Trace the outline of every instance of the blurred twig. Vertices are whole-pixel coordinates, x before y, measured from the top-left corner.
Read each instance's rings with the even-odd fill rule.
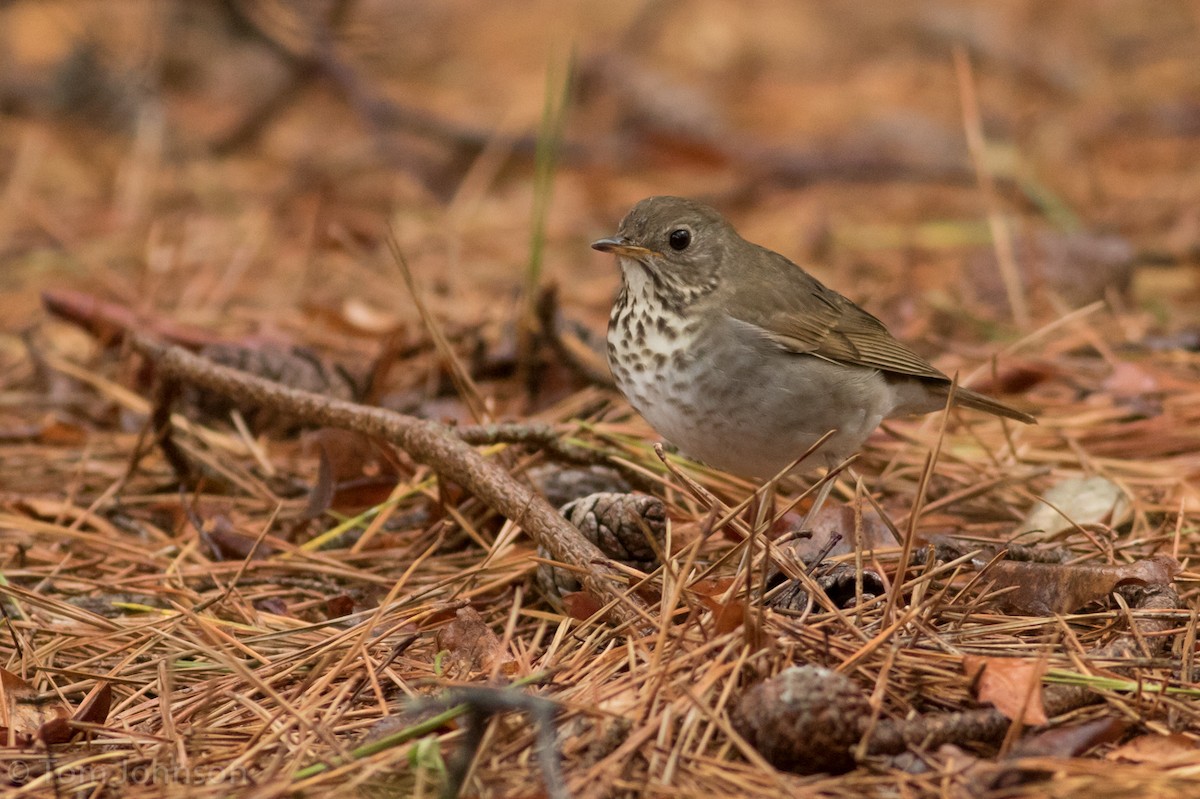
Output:
[[[212,146],[215,152],[222,153],[233,151],[255,140],[278,115],[295,101],[307,85],[317,78],[326,78],[376,135],[385,151],[396,154],[399,145],[384,139],[384,134],[396,130],[432,140],[450,147],[450,165],[470,163],[489,144],[496,145],[497,133],[489,129],[460,124],[395,102],[374,91],[338,53],[334,33],[348,14],[350,3],[342,0],[324,18],[314,17],[306,20],[310,27],[308,49],[298,49],[287,44],[282,36],[244,8],[242,0],[222,0],[222,5],[231,19],[250,33],[289,67],[289,79],[273,95]],[[415,163],[432,188],[436,188],[438,167],[412,152],[404,152],[404,162],[411,170]],[[504,142],[504,148],[516,154],[533,155],[537,146],[536,136],[523,135]]]
[[[153,361],[161,381],[193,385],[252,406],[269,408],[310,423],[347,429],[388,440],[409,454],[415,461],[431,466],[435,471],[467,489],[499,513],[519,525],[540,546],[550,552],[555,559],[579,568],[584,586],[608,606],[613,619],[623,622],[636,622],[647,613],[641,601],[621,589],[625,580],[597,547],[589,542],[539,495],[474,450],[445,427],[430,421],[302,391],[219,365],[177,347],[166,347],[146,337],[134,338],[133,347]]]
[[[681,120],[673,115],[680,104],[663,100],[677,94],[694,95],[694,88],[661,80],[644,81],[645,70],[620,53],[611,51],[590,58],[579,67],[581,87],[613,93],[630,109],[620,134],[560,140],[559,156],[574,163],[608,164],[639,159],[639,147],[662,146],[664,137],[675,153],[689,153],[707,161],[739,165],[754,186],[764,180],[781,185],[803,185],[833,179],[874,183],[902,179],[966,183],[975,178],[967,161],[947,152],[942,142],[903,129],[876,131],[807,146],[777,147],[748,134],[698,123],[691,115]],[[347,11],[341,3],[324,19],[312,19],[308,50],[288,46],[281,36],[244,9],[241,0],[221,0],[228,14],[290,67],[291,77],[275,94],[212,146],[216,152],[230,152],[251,142],[317,78],[325,78],[377,135],[385,151],[396,154],[400,145],[383,137],[389,132],[402,132],[435,142],[450,151],[440,166],[412,151],[403,152],[406,168],[418,170],[434,190],[444,191],[447,174],[461,172],[489,145],[525,158],[537,158],[539,137],[529,134],[506,136],[491,129],[452,121],[381,96],[339,55],[333,34]]]
[[[988,162],[987,146],[970,63],[965,50],[961,45],[954,48],[954,59],[963,107],[964,127],[969,148],[985,203],[1000,273],[1015,322],[1022,329],[1028,329],[1031,322],[1030,312],[1014,250],[1012,232],[999,206],[994,178]]]
[[[557,69],[551,68],[547,74],[542,120],[535,157],[534,189],[529,254],[525,277],[523,309],[518,324],[518,374],[531,396],[537,389],[535,354],[537,340],[539,291],[542,277],[546,221],[552,196],[554,175],[562,140],[574,69],[574,53],[568,58],[564,73],[560,76]]]

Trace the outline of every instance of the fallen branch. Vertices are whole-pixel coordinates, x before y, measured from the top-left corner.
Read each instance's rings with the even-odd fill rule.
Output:
[[[545,784],[545,795],[551,799],[569,799],[561,763],[562,759],[556,738],[555,716],[559,710],[558,704],[544,698],[523,693],[514,688],[476,687],[472,686],[456,689],[443,698],[421,700],[410,705],[410,712],[433,710],[444,712],[457,707],[466,707],[466,734],[448,767],[447,782],[442,792],[442,797],[458,797],[482,745],[487,723],[493,716],[512,711],[525,712],[535,729],[535,756]]]
[[[484,446],[498,444],[507,444],[539,450],[555,461],[582,466],[601,466],[615,471],[630,485],[642,491],[650,492],[655,486],[654,482],[646,477],[645,473],[629,466],[614,458],[610,452],[564,441],[562,430],[547,424],[535,423],[505,423],[463,426],[451,429],[452,433],[465,442],[474,446]]]
[[[641,602],[621,589],[627,582],[595,545],[589,542],[539,495],[479,453],[444,426],[434,422],[295,389],[208,361],[179,347],[164,345],[143,335],[133,338],[133,348],[154,362],[159,379],[167,383],[185,383],[222,395],[247,406],[263,408],[314,424],[351,430],[389,441],[416,460],[462,486],[500,514],[516,523],[557,560],[579,568],[584,588],[608,605],[611,618],[622,623],[648,617]]]

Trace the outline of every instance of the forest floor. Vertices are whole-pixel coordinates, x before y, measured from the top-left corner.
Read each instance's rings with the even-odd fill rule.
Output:
[[[462,796],[1191,797],[1200,794],[1200,676],[1196,663],[1200,528],[1200,10],[1185,1],[778,3],[708,0],[482,3],[454,0],[12,1],[0,4],[0,680],[0,774],[6,796],[431,796],[460,788]],[[963,410],[887,422],[836,481],[829,501],[802,531],[816,473],[761,487],[675,455],[611,386],[602,339],[620,275],[610,256],[590,250],[639,198],[656,194],[690,195],[720,208],[746,238],[786,255],[866,308],[948,375],[1038,416],[1030,427]]]

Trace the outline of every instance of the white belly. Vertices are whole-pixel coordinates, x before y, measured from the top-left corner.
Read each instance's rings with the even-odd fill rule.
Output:
[[[706,326],[707,333],[683,346],[677,341],[645,340],[645,346],[656,345],[639,370],[612,363],[614,376],[621,391],[657,432],[689,456],[739,476],[763,479],[776,475],[831,430],[836,433],[798,468],[802,470],[835,465],[860,448],[864,440],[897,405],[892,387],[877,370],[831,363],[815,357],[785,352],[730,320],[727,324]],[[640,313],[636,303],[629,312]]]

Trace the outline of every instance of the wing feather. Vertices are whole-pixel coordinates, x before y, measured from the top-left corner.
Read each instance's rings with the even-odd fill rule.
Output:
[[[843,297],[817,284],[821,290],[812,292],[811,301],[798,305],[809,311],[793,312],[778,310],[763,318],[760,326],[767,338],[789,351],[816,356],[826,360],[928,379],[949,382],[948,378],[923,358],[893,337],[878,319]]]
[[[747,251],[744,257],[755,280],[741,281],[726,295],[723,311],[758,332],[769,341],[789,352],[817,357],[831,362],[876,369],[895,376],[919,379],[936,392],[947,392],[951,384],[950,378],[908,347],[892,336],[881,321],[840,294],[826,287],[783,256],[746,242]],[[960,387],[955,395],[958,404],[1033,424],[1035,418],[991,398]]]

